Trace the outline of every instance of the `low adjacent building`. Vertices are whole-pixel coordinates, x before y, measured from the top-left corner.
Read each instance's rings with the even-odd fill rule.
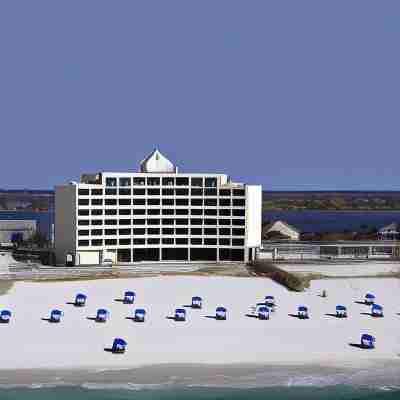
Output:
[[[5,244],[14,243],[24,241],[28,239],[35,233],[37,228],[35,220],[0,220],[0,243]]]
[[[383,227],[378,230],[378,238],[381,240],[399,240],[400,238],[400,224],[396,222],[395,222]]]
[[[300,240],[300,236],[301,232],[294,227],[283,221],[278,220],[273,222],[269,224],[263,228],[263,238],[277,239]]]

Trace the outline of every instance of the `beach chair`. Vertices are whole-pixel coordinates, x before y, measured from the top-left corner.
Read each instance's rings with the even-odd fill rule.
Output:
[[[3,323],[9,323],[12,315],[11,311],[7,310],[2,310],[0,314],[0,322]]]
[[[111,349],[112,353],[121,354],[125,352],[126,351],[127,343],[124,339],[119,338],[115,338]]]
[[[375,300],[375,295],[371,293],[367,293],[365,296],[365,304],[370,305],[374,304]]]
[[[309,319],[309,317],[308,308],[304,306],[299,306],[298,308],[298,312],[297,314],[299,319]]]
[[[145,320],[146,311],[143,309],[136,309],[135,312],[134,316],[134,320],[137,322],[144,322]]]
[[[269,307],[274,306],[276,305],[274,296],[268,295],[266,296],[265,297],[265,304]]]
[[[181,308],[179,308],[175,310],[175,315],[174,317],[175,321],[186,321],[186,310]]]
[[[221,306],[216,308],[216,313],[215,318],[218,320],[226,320],[227,318],[227,311],[225,307],[224,307]]]
[[[383,307],[379,305],[374,303],[372,306],[371,311],[371,315],[374,317],[383,317]]]
[[[135,292],[131,291],[126,291],[124,294],[123,303],[126,304],[133,304],[135,299]]]
[[[55,309],[51,311],[50,318],[50,322],[57,323],[59,323],[61,320],[62,315],[63,317],[63,312],[59,310]]]
[[[202,307],[202,298],[198,296],[194,296],[193,298],[192,296],[191,308],[196,309],[201,309]]]
[[[361,344],[360,342],[361,347],[367,349],[371,349],[375,348],[375,343],[376,339],[372,335],[366,334],[362,334],[361,339]]]
[[[76,295],[74,305],[78,307],[82,307],[85,306],[87,298],[87,296],[81,293],[80,293]]]
[[[347,310],[345,306],[341,305],[337,305],[336,308],[336,317],[341,318],[347,318]]]
[[[107,320],[109,316],[109,312],[105,309],[98,309],[97,312],[96,317],[96,321],[98,322],[105,323]]]
[[[270,314],[269,310],[267,306],[259,306],[257,310],[257,315],[260,320],[269,320],[270,316]]]

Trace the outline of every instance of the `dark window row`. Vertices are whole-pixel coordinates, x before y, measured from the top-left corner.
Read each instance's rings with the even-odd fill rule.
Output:
[[[157,225],[189,225],[189,221],[191,225],[220,225],[227,226],[231,225],[238,226],[245,226],[245,219],[213,219],[209,218],[199,219],[194,218],[190,219],[182,218],[164,218],[162,219],[118,219],[104,219],[104,225],[147,225]],[[86,220],[88,219],[82,220],[78,220],[78,226],[99,225],[103,225],[103,220],[98,219]]]

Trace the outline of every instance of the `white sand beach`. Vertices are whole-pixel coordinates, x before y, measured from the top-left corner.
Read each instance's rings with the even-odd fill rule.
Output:
[[[217,277],[165,277],[61,282],[16,282],[8,292],[0,297],[0,308],[12,309],[13,317],[10,324],[0,324],[1,350],[0,370],[50,368],[120,369],[163,364],[214,364],[321,365],[329,367],[355,367],[381,360],[400,362],[400,301],[400,280],[393,278],[368,278],[313,281],[310,289],[303,293],[290,292],[268,279]],[[275,296],[279,308],[268,322],[245,316],[249,308],[269,294]],[[201,295],[204,300],[202,311],[187,308],[188,318],[186,322],[176,322],[165,317],[172,316],[176,307],[189,304],[193,295]],[[361,314],[369,312],[369,307],[354,302],[363,299],[366,292],[374,292],[378,303],[384,306],[385,317],[381,319]],[[376,350],[362,350],[348,345],[359,342],[361,333],[369,333],[376,336]],[[116,336],[123,338],[128,342],[127,352],[121,356],[104,351]],[[144,307],[148,313],[146,323],[137,323],[127,319],[136,307]],[[43,321],[53,307],[63,310],[65,314],[60,324],[53,324]],[[103,307],[110,311],[110,319],[104,325],[86,318],[95,316],[96,310]],[[126,305],[113,300],[122,297],[124,290],[134,290],[138,296],[134,305]],[[338,319],[324,314],[334,313],[337,303],[348,306],[349,319]],[[309,306],[310,320],[300,320],[287,314],[295,313],[299,304]],[[69,304],[79,291],[88,295],[87,306],[81,309]],[[213,315],[220,304],[228,309],[228,321],[217,321],[206,316]],[[328,298],[320,298],[321,289],[327,289]]]

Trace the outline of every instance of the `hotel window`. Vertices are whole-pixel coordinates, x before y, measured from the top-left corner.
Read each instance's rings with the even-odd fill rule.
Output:
[[[148,238],[147,241],[148,245],[156,245],[160,243],[160,239],[158,238]]]
[[[88,196],[89,194],[89,189],[78,189],[78,195],[81,196]]]
[[[78,199],[78,205],[81,206],[88,206],[89,204],[89,199]]]
[[[91,215],[94,216],[104,215],[103,214],[103,210],[101,209],[92,209],[91,211]]]
[[[174,238],[162,238],[162,244],[169,244],[173,245],[174,243]]]
[[[99,206],[103,204],[103,199],[99,199],[95,198],[91,200],[91,204],[97,206]]]
[[[92,223],[92,225],[98,226],[103,224],[103,220],[101,220],[93,219],[91,223]]]
[[[231,195],[231,191],[228,189],[220,189],[219,192],[219,196],[229,196]]]
[[[219,235],[224,236],[230,236],[231,232],[232,231],[228,228],[220,228],[219,231]]]
[[[136,215],[145,215],[146,211],[145,209],[133,209],[133,214]]]
[[[204,190],[200,189],[194,188],[196,189],[191,189],[191,196],[201,196],[203,195],[203,191]]]
[[[174,215],[174,210],[172,209],[163,209],[162,211],[162,215]]]
[[[141,239],[135,239],[137,238],[133,239],[133,244],[136,245],[144,245],[145,243],[145,239],[139,238]]]
[[[117,220],[115,219],[106,219],[105,221],[105,225],[117,225]]]
[[[176,219],[176,225],[188,225],[188,219]]]
[[[174,194],[174,189],[162,189],[162,195],[165,196],[173,196]]]
[[[105,243],[106,247],[108,245],[117,245],[117,239],[105,239]]]
[[[217,206],[217,200],[215,199],[205,199],[204,201],[204,205],[207,206],[213,206],[213,207]]]
[[[153,188],[149,189],[147,191],[148,196],[159,196],[160,194],[160,189],[156,189]]]
[[[233,216],[245,216],[245,210],[243,209],[234,209],[233,212]]]
[[[86,209],[86,210],[83,209],[81,210],[82,209],[78,210],[78,215],[81,216],[85,216],[89,215],[89,210]]]
[[[147,185],[150,186],[159,186],[160,184],[160,178],[156,177],[148,177],[147,180]]]
[[[233,199],[233,206],[243,206],[241,207],[245,206],[245,199]]]
[[[88,236],[89,234],[89,230],[78,230],[78,236]]]
[[[171,199],[166,198],[162,199],[162,205],[174,205],[174,199]]]
[[[119,205],[127,206],[125,205],[131,205],[131,199],[127,198],[129,199],[119,199]]]
[[[217,235],[217,229],[215,228],[205,228],[204,231],[204,235],[208,235],[213,236]]]
[[[229,199],[219,199],[219,204],[222,208],[223,207],[231,206],[231,200]]]
[[[175,211],[176,215],[188,215],[189,211],[188,209],[176,209]]]
[[[160,225],[160,219],[148,219],[147,222],[148,225]]]
[[[119,215],[131,215],[131,210],[129,209],[119,209]]]
[[[233,192],[233,196],[245,196],[245,190],[241,189],[234,189]]]
[[[89,225],[89,220],[78,220],[78,225]]]
[[[149,209],[147,210],[148,214],[149,215],[160,215],[160,209]]]
[[[91,235],[94,236],[102,236],[103,232],[103,230],[101,229],[95,229],[91,230]]]
[[[147,204],[151,206],[152,205],[160,205],[160,199],[147,199]]]
[[[145,233],[145,229],[143,228],[136,228],[134,230],[133,228],[133,233],[134,237],[136,235],[144,235]]]
[[[172,228],[163,228],[162,230],[162,234],[165,235],[174,235],[174,229]]]
[[[232,236],[244,236],[245,234],[245,229],[239,228],[233,228],[232,231]]]
[[[191,225],[202,225],[203,221],[202,219],[191,219]]]
[[[242,239],[232,239],[232,246],[244,246],[244,240]]]
[[[92,196],[101,196],[103,194],[103,190],[101,189],[92,189],[91,192]]]
[[[133,196],[144,196],[145,194],[145,189],[133,189]]]
[[[201,236],[202,234],[202,229],[200,228],[191,228],[191,235],[196,235]]]
[[[132,222],[133,225],[145,225],[145,221],[146,223],[145,219],[133,219]]]
[[[105,235],[108,236],[113,236],[117,235],[117,230],[115,229],[105,229]]]
[[[232,225],[240,226],[244,226],[245,224],[245,220],[243,219],[233,219],[232,221]]]
[[[134,177],[133,180],[133,185],[136,186],[140,186],[145,185],[145,178],[143,177]]]
[[[176,235],[188,235],[188,229],[186,228],[176,228]]]
[[[115,195],[117,194],[117,190],[115,189],[106,189],[105,192],[106,195]]]
[[[158,228],[148,228],[147,230],[147,234],[150,235],[159,235],[160,233],[160,229]]]
[[[176,245],[184,245],[188,244],[188,239],[186,238],[176,238],[175,241],[176,241]]]
[[[127,187],[131,186],[131,178],[127,177],[121,177],[119,180],[119,186],[122,187]]]
[[[134,199],[133,202],[134,205],[145,205],[145,199],[143,198],[141,199]]]
[[[127,228],[123,229],[119,229],[119,235],[123,236],[127,236],[131,235],[131,229],[126,229]]]
[[[129,245],[131,244],[131,240],[126,238],[122,238],[124,239],[119,239],[119,245]]]
[[[217,190],[215,189],[205,189],[204,191],[204,195],[207,196],[217,196]]]
[[[175,192],[176,196],[188,196],[189,194],[189,190],[187,189],[176,189]]]
[[[205,178],[205,187],[216,187],[217,185],[217,178]]]
[[[119,191],[119,195],[126,196],[130,196],[131,194],[131,189],[124,188],[120,188]]]
[[[191,178],[191,185],[197,187],[202,187],[203,185],[203,178]]]
[[[204,222],[205,225],[217,225],[217,220],[215,219],[205,219]]]
[[[230,239],[226,238],[220,238],[219,241],[219,245],[224,246],[230,246]]]
[[[176,186],[188,186],[189,184],[189,178],[185,177],[177,177],[176,180]]]
[[[110,215],[117,215],[117,209],[105,209],[105,215],[109,216]]]
[[[163,178],[162,179],[162,185],[165,186],[174,186],[174,178],[170,177],[165,177]]]
[[[194,245],[202,245],[202,238],[191,238],[191,244]]]
[[[174,219],[162,219],[162,224],[165,225],[174,225]]]
[[[105,199],[105,205],[108,206],[112,206],[117,205],[117,200],[115,199]]]
[[[220,219],[219,221],[219,225],[231,225],[231,220],[229,219]]]
[[[117,186],[117,180],[116,178],[112,178],[108,177],[107,179],[106,177],[106,186],[109,187],[113,187]]]
[[[203,199],[191,199],[191,205],[194,206],[202,206],[203,204]]]
[[[209,216],[216,216],[217,214],[217,210],[215,209],[205,209],[204,211],[204,215]]]
[[[215,238],[205,238],[204,241],[204,245],[217,245],[217,239]]]
[[[231,216],[231,210],[229,209],[219,209],[219,215],[222,216]]]
[[[129,225],[131,224],[131,220],[129,219],[120,219],[119,221],[119,225]]]
[[[102,246],[103,244],[103,240],[101,239],[94,239],[91,241],[91,245],[94,246]]]
[[[187,206],[189,205],[189,201],[188,199],[178,198],[176,200],[176,206]]]
[[[78,246],[85,247],[85,246],[89,246],[89,240],[79,240],[78,242]]]
[[[203,215],[203,209],[191,209],[191,215]]]

